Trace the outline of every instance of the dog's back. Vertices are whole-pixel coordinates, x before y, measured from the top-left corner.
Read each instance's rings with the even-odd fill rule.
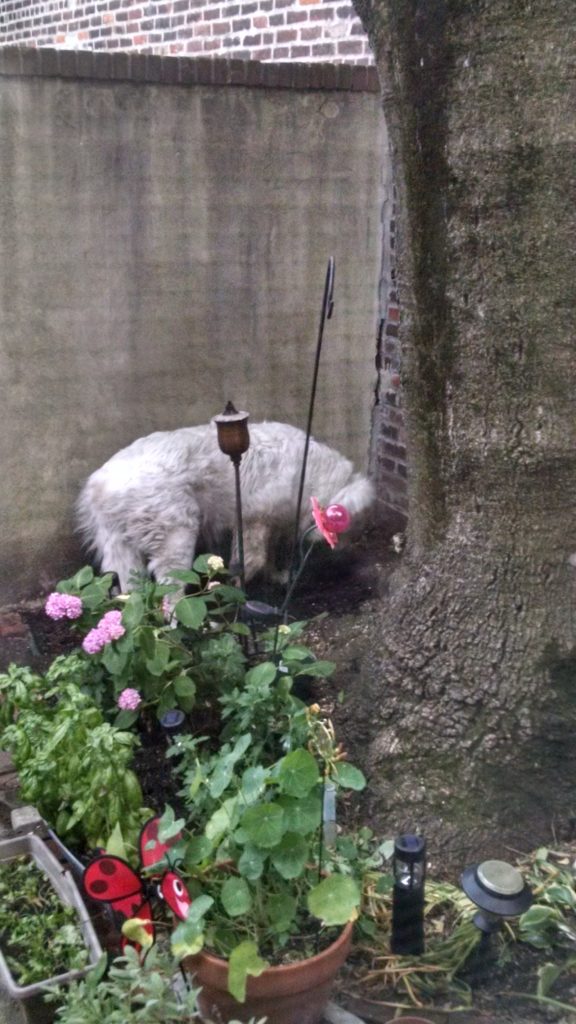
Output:
[[[131,574],[148,570],[160,579],[168,578],[171,569],[190,567],[200,534],[210,547],[235,527],[235,496],[234,473],[230,459],[219,451],[215,426],[210,424],[168,432],[158,432],[137,440],[114,455],[87,479],[77,505],[79,528],[103,571],[116,571],[122,589],[126,589]],[[241,461],[241,471],[246,579],[265,566],[271,534],[293,525],[305,442],[305,433],[287,424],[266,422],[250,425],[250,448]],[[312,494],[324,505],[336,501],[345,505],[353,516],[367,509],[373,498],[373,489],[367,478],[355,472],[352,463],[330,447],[310,439],[302,515],[303,525],[310,525],[309,499]]]

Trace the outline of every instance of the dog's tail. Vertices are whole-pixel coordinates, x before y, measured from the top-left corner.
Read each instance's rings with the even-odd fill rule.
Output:
[[[375,490],[371,481],[361,473],[355,473],[347,484],[337,492],[331,500],[331,504],[341,504],[347,509],[353,521],[369,510],[375,498]]]

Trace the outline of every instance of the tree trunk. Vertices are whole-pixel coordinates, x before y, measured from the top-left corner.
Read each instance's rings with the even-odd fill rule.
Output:
[[[371,780],[372,814],[395,827],[427,827],[472,847],[482,831],[490,833],[488,846],[529,832],[532,842],[548,838],[551,823],[565,829],[574,812],[576,675],[575,570],[568,558],[576,552],[576,356],[574,345],[576,202],[575,81],[568,64],[576,42],[573,0],[353,0],[372,41],[381,78],[398,192],[398,273],[410,479],[410,517],[407,548],[390,595],[374,620],[353,699]]]

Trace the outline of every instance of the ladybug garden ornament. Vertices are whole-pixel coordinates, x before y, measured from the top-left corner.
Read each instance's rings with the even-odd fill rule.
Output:
[[[86,894],[91,899],[108,904],[126,919],[137,918],[142,920],[144,929],[153,943],[155,939],[155,930],[152,918],[151,900],[156,897],[164,900],[172,912],[181,920],[186,919],[191,902],[190,896],[181,878],[170,863],[170,850],[181,838],[180,832],[164,842],[158,838],[160,817],[152,817],[142,828],[139,839],[140,867],[147,872],[146,878],[137,872],[122,858],[103,852],[94,857],[84,870],[83,883]],[[158,872],[151,871],[157,864]],[[126,945],[127,940],[123,939],[122,946]],[[167,860],[169,868],[164,867]]]

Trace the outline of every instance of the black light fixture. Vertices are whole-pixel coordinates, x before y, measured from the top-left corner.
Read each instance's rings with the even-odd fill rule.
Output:
[[[475,925],[487,937],[499,928],[503,919],[519,916],[527,910],[533,901],[532,893],[519,870],[506,862],[499,860],[488,860],[481,863],[467,867],[461,877],[461,885],[464,892],[473,903],[479,908],[473,919]]]
[[[249,448],[250,442],[248,427],[249,414],[243,411],[239,412],[229,400],[223,413],[214,417],[212,421],[216,426],[219,449],[225,454],[229,456],[233,464],[235,473],[237,538],[239,571],[241,586],[245,590],[245,578],[242,509],[240,479],[240,464],[242,456]]]
[[[405,833],[395,840],[392,865],[394,877],[392,905],[391,951],[398,955],[421,955],[424,951],[424,906],[426,863],[426,843],[424,837]]]

